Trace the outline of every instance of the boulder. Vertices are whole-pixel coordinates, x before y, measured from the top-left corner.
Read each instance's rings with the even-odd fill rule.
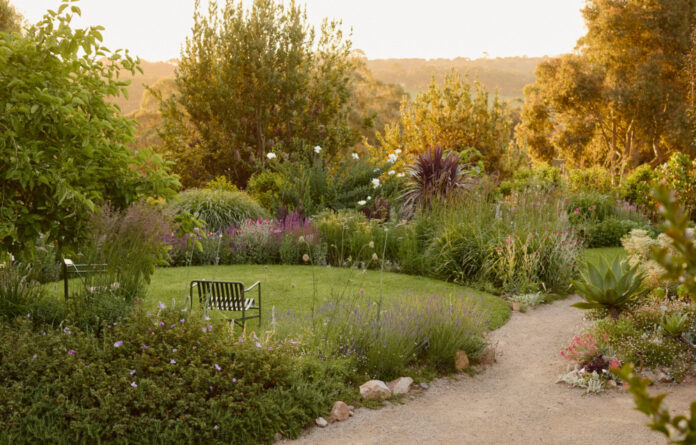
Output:
[[[518,313],[521,309],[521,306],[519,302],[518,301],[514,301],[510,303],[513,311],[517,311]]]
[[[429,386],[426,382],[421,382],[419,386],[423,389],[426,390],[430,387]]]
[[[351,411],[348,405],[341,401],[338,401],[333,405],[329,419],[330,422],[338,422],[343,421],[349,418],[351,414]]]
[[[320,417],[315,420],[316,425],[323,428],[324,426],[325,428],[328,424],[327,420],[322,417]]]
[[[387,385],[391,392],[395,395],[405,394],[408,393],[413,382],[413,379],[409,377],[401,377],[397,379],[387,383]]]
[[[388,398],[392,395],[390,390],[384,382],[379,380],[370,380],[359,387],[361,396],[365,399],[373,400],[377,400],[381,399]]]
[[[460,350],[456,352],[455,357],[455,369],[458,371],[462,371],[468,368],[469,368],[470,363],[467,355],[465,351],[461,350]]]

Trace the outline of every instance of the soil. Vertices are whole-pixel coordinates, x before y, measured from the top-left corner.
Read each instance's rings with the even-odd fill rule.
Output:
[[[583,311],[570,307],[578,298],[571,298],[548,305],[542,305],[525,313],[514,313],[507,324],[490,334],[490,340],[497,348],[497,364],[472,377],[465,375],[432,381],[427,390],[415,392],[401,404],[391,404],[376,410],[361,408],[349,420],[320,428],[311,428],[302,438],[286,443],[309,444],[527,444],[665,444],[665,438],[646,427],[648,418],[635,410],[632,396],[621,389],[606,390],[599,394],[584,395],[584,390],[555,383],[559,375],[565,373],[568,363],[559,354],[570,338],[584,326]],[[685,412],[696,397],[696,384],[693,380],[678,384],[662,384],[653,386],[653,392],[670,393],[665,402],[674,412]]]

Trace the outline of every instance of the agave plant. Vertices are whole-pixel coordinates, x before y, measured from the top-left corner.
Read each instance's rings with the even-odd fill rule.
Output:
[[[403,196],[404,200],[404,209],[412,214],[417,208],[429,206],[434,200],[442,200],[450,196],[464,184],[465,172],[461,165],[459,156],[455,153],[449,153],[446,157],[442,146],[437,146],[419,155],[415,163],[410,170],[410,179],[406,192]]]
[[[603,259],[597,264],[588,263],[584,271],[580,272],[580,279],[572,281],[577,293],[586,301],[573,304],[574,307],[582,309],[607,309],[612,319],[617,319],[620,313],[630,308],[636,302],[643,280],[643,275],[638,270],[638,264],[632,267],[626,262],[616,258],[611,264]]]
[[[660,325],[667,335],[676,338],[680,337],[688,328],[688,314],[684,313],[676,312],[678,313],[667,314],[663,315]]]

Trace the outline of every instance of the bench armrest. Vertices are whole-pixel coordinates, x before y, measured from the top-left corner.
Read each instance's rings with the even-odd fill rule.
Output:
[[[258,286],[260,291],[260,281],[258,281],[256,282],[246,289],[245,288],[245,292],[247,292]]]

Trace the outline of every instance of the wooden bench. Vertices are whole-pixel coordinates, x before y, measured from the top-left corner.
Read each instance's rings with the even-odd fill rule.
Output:
[[[65,298],[67,299],[69,295],[69,278],[74,277],[79,278],[88,295],[99,290],[113,290],[118,289],[119,283],[115,282],[108,286],[89,286],[86,280],[87,276],[100,275],[107,275],[109,271],[107,264],[77,264],[68,258],[63,258],[64,293]]]
[[[241,312],[241,318],[232,318],[229,320],[244,328],[246,320],[257,318],[261,327],[261,285],[258,281],[246,289],[242,282],[228,281],[202,280],[193,280],[190,285],[189,299],[190,307],[192,308],[194,289],[197,289],[199,302],[206,313],[209,309],[232,312]],[[246,293],[254,289],[257,288],[257,302],[252,298],[246,298]],[[248,310],[257,312],[252,315],[247,315]]]

